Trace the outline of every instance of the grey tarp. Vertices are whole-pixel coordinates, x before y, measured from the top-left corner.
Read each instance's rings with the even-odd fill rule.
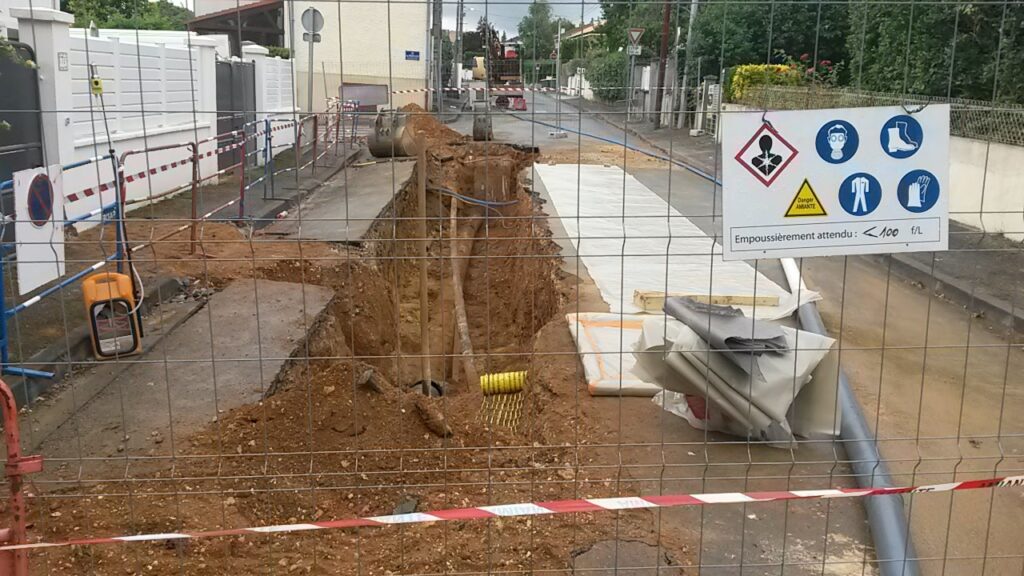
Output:
[[[669,390],[707,398],[709,424],[715,423],[715,429],[733,434],[776,442],[788,442],[793,438],[787,415],[796,397],[811,378],[811,373],[835,342],[830,338],[782,326],[767,324],[703,305],[669,306],[673,299],[668,300],[665,311],[680,313],[682,323],[671,318],[653,317],[646,321],[636,352],[637,364],[633,371]]]

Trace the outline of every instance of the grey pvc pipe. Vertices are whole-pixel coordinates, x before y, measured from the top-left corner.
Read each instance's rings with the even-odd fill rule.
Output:
[[[919,576],[919,567],[904,511],[903,497],[897,495],[888,495],[863,498],[881,576]],[[878,451],[874,437],[865,419],[858,401],[849,385],[845,373],[840,369],[838,377],[838,391],[841,414],[840,437],[858,485],[862,488],[892,486],[887,464]],[[815,305],[811,302],[798,307],[798,316],[803,329],[825,336],[829,334]],[[793,259],[785,258],[781,260],[791,291],[795,292],[803,287],[799,268]]]

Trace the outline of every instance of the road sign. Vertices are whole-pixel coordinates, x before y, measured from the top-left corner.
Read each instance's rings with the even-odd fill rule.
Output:
[[[36,168],[13,173],[15,226],[18,293],[24,295],[64,274],[65,268],[64,245],[62,172],[59,164],[45,168]]]
[[[639,42],[645,31],[645,28],[631,28],[627,30],[627,35],[631,46],[638,46]]]
[[[627,47],[627,52],[628,56],[640,56],[642,52],[642,46],[636,45],[631,45]]]
[[[323,29],[324,23],[324,18],[321,12],[315,8],[310,7],[304,11],[301,16],[301,22],[305,31],[311,33],[318,33]]]
[[[317,33],[312,33],[304,32],[303,35],[303,41],[317,43],[321,42],[321,35]]]
[[[948,243],[949,163],[949,105],[935,104],[909,115],[901,106],[801,111],[732,113],[723,119],[723,201],[724,255],[725,260],[946,250]]]

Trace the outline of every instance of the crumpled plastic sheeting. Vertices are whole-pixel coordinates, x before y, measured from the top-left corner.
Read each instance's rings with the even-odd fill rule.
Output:
[[[688,412],[684,416],[692,425],[694,416],[703,421],[697,429],[718,431],[745,438],[767,441],[780,446],[787,446],[793,441],[794,429],[803,430],[802,422],[792,422],[791,418],[804,417],[812,419],[819,415],[794,413],[790,409],[811,379],[812,373],[834,344],[831,338],[787,327],[780,327],[788,348],[784,352],[766,353],[756,357],[756,368],[749,371],[742,369],[725,354],[715,350],[693,330],[674,318],[652,317],[645,319],[640,338],[635,347],[636,365],[632,370],[636,377],[657,384],[670,391],[707,400],[703,414],[695,415],[689,405],[681,406],[677,397],[658,396],[655,401],[673,413]]]
[[[566,314],[568,326],[577,346],[583,366],[589,393],[594,396],[634,396],[649,397],[661,391],[660,386],[637,377],[633,372],[635,361],[631,346],[639,339],[645,315],[627,315],[604,313]]]
[[[790,315],[799,305],[819,300],[821,295],[805,289],[794,295],[741,261],[722,261],[721,246],[655,193],[618,167],[573,164],[553,165],[535,164],[536,171],[549,195],[568,235],[612,312],[638,313],[643,311],[632,302],[635,290],[723,296],[779,296],[779,306],[740,307],[748,317],[775,319]]]

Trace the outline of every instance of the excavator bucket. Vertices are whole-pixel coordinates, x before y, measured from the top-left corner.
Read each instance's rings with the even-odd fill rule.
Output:
[[[396,110],[381,110],[377,115],[374,121],[373,130],[368,138],[368,149],[373,156],[379,158],[412,156],[415,150],[412,134],[406,129],[407,117],[406,113]]]

